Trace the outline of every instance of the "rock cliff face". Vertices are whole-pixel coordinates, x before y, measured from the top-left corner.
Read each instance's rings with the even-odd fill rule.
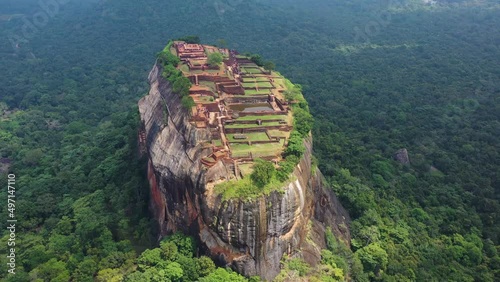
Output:
[[[211,150],[206,145],[210,138],[210,131],[196,128],[189,123],[187,111],[181,106],[180,96],[173,92],[168,82],[161,77],[161,66],[156,64],[149,76],[151,88],[149,94],[139,101],[139,108],[143,125],[143,142],[149,157],[148,174],[151,192],[150,207],[160,228],[161,236],[180,230],[199,238],[208,254],[221,264],[229,264],[240,273],[249,276],[258,275],[267,280],[274,278],[280,272],[280,261],[284,254],[301,257],[311,264],[317,263],[320,258],[320,248],[325,246],[324,231],[326,227],[330,227],[336,236],[345,241],[350,241],[348,214],[342,207],[331,190],[325,188],[320,171],[311,167],[312,139],[305,140],[306,152],[294,171],[292,181],[284,186],[282,191],[250,201],[235,200],[223,201],[221,196],[212,191],[216,182],[234,177],[232,170],[220,162],[208,169],[202,166],[200,159],[210,154]]]

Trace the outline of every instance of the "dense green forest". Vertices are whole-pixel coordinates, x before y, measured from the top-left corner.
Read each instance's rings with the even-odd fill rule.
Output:
[[[338,281],[349,277],[357,281],[500,281],[500,275],[500,120],[500,6],[494,1],[438,1],[428,5],[416,0],[384,1],[366,0],[354,2],[317,0],[308,2],[289,0],[255,1],[134,0],[40,1],[57,4],[45,6],[34,0],[4,0],[0,10],[0,180],[7,184],[6,168],[16,175],[16,275],[7,276],[7,206],[2,204],[0,227],[5,232],[0,243],[1,280],[12,281],[156,281],[245,281],[243,277],[215,265],[197,252],[195,239],[177,234],[158,243],[147,209],[148,191],[143,159],[138,158],[136,146],[138,119],[136,103],[148,90],[146,78],[157,54],[171,38],[197,33],[205,43],[217,44],[223,38],[231,48],[260,54],[276,64],[276,69],[295,83],[300,83],[315,120],[313,133],[319,166],[353,219],[351,251],[340,245],[331,236],[320,267],[313,269],[295,259],[286,262],[278,280],[308,275],[319,281]],[[411,165],[402,165],[394,160],[395,151],[407,148]],[[8,203],[5,191],[0,196],[1,203]]]

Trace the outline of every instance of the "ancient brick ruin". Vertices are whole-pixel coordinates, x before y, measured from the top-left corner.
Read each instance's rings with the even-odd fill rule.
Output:
[[[212,135],[212,153],[202,159],[202,163],[207,167],[213,166],[220,160],[231,165],[235,169],[236,175],[243,176],[248,169],[243,168],[250,165],[257,158],[278,162],[281,158],[292,128],[293,118],[288,104],[285,100],[283,94],[286,90],[285,79],[279,74],[265,70],[246,57],[239,54],[235,51],[207,45],[191,44],[181,41],[175,41],[170,51],[180,58],[181,62],[178,67],[185,77],[189,78],[192,84],[189,92],[196,104],[191,110],[191,123],[197,127],[209,129]],[[209,66],[208,61],[208,55],[215,52],[222,54],[224,58],[223,62],[218,66]]]

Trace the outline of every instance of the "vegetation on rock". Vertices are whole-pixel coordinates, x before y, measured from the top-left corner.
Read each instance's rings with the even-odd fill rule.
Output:
[[[181,98],[181,102],[182,106],[186,109],[191,109],[195,104],[193,98],[189,96],[189,90],[192,85],[188,78],[182,75],[182,72],[176,68],[180,62],[180,60],[178,57],[171,53],[170,48],[172,47],[173,41],[170,41],[164,49],[163,51],[158,54],[158,61],[162,64],[163,68],[162,77],[168,80],[172,85],[172,89],[175,93],[179,94]],[[196,37],[188,37],[188,39],[194,42],[200,39]]]

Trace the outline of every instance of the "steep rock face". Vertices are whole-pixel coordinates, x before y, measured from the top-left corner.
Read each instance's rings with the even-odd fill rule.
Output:
[[[320,260],[319,249],[325,246],[324,233],[325,227],[330,227],[336,236],[345,241],[351,240],[348,229],[349,217],[331,191],[324,188],[323,181],[320,171],[311,167],[312,139],[305,140],[306,152],[294,171],[290,182],[285,184],[283,189],[251,201],[234,200],[222,201],[222,197],[213,192],[214,183],[222,180],[234,178],[232,171],[221,162],[209,169],[203,168],[200,161],[201,157],[208,155],[212,152],[206,143],[210,141],[210,131],[196,128],[188,122],[188,113],[181,105],[179,96],[173,92],[168,82],[161,77],[161,68],[157,63],[149,75],[151,88],[149,94],[138,102],[145,135],[145,144],[149,158],[148,174],[151,192],[150,207],[160,228],[160,236],[179,230],[198,237],[209,254],[220,263],[229,264],[239,272],[248,276],[258,275],[267,280],[274,278],[280,272],[280,260],[284,254],[301,257],[313,265]]]

